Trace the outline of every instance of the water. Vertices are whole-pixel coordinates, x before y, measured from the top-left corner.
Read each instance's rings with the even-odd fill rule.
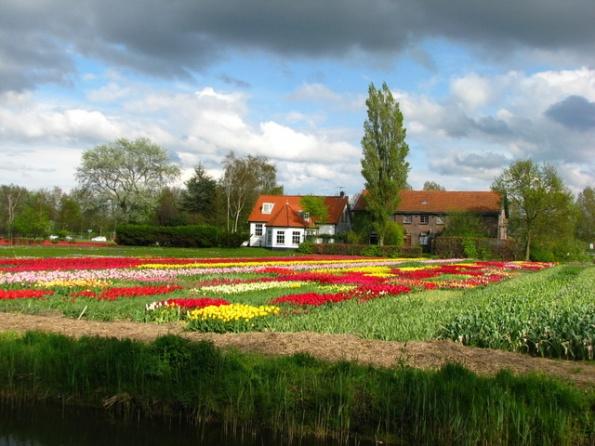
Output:
[[[280,445],[311,446],[328,446],[338,443],[313,439],[294,439],[290,442],[288,438],[269,435],[256,435],[250,434],[239,435],[226,434],[220,426],[212,425],[200,428],[172,422],[168,423],[161,421],[157,422],[144,420],[123,421],[98,410],[65,408],[59,405],[41,404],[17,409],[0,405],[0,446],[168,446],[190,445],[243,446],[276,446]],[[359,445],[366,446],[374,443],[353,442]]]

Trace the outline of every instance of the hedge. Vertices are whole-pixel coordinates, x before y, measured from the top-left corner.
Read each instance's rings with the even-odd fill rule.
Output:
[[[465,237],[437,237],[433,242],[433,250],[434,254],[441,258],[461,258],[465,257],[472,258],[488,259],[511,260],[515,260],[518,256],[518,247],[515,241],[511,240],[501,240],[493,238]]]
[[[116,242],[121,245],[144,246],[150,246],[154,245],[178,247],[195,247],[199,248],[208,247],[237,247],[241,245],[243,241],[248,240],[248,235],[241,233],[228,233],[214,226],[206,225],[166,226],[140,225],[127,224],[116,227]]]
[[[401,247],[390,245],[386,245],[381,247],[376,245],[361,244],[327,243],[316,244],[307,242],[301,244],[298,250],[303,253],[308,253],[328,255],[330,254],[345,255],[368,256],[391,257],[409,257],[413,258],[422,256],[422,247]]]

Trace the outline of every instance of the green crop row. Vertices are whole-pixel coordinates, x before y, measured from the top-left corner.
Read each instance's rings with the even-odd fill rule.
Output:
[[[542,280],[519,281],[515,288],[493,287],[482,290],[482,299],[451,319],[439,332],[439,337],[451,339],[470,345],[524,352],[544,356],[574,359],[593,359],[595,344],[595,268],[586,268],[565,266],[546,274],[540,274]]]

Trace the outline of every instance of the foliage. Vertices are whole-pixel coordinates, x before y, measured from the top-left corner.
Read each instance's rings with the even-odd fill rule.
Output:
[[[227,220],[227,231],[234,233],[240,231],[240,224],[244,224],[259,194],[282,194],[283,188],[276,183],[276,167],[268,162],[267,157],[247,155],[243,158],[237,158],[231,151],[223,161],[224,173],[222,184],[226,198]]]
[[[182,212],[180,203],[182,199],[180,189],[166,187],[161,190],[158,198],[156,206],[154,210],[154,215],[153,219],[155,224],[163,226],[171,226],[182,225],[186,223],[185,218]]]
[[[323,197],[310,195],[307,195],[300,198],[300,204],[304,212],[308,212],[310,217],[318,224],[322,223],[326,223],[328,220],[328,209],[326,205],[325,201]]]
[[[558,272],[551,280],[503,292],[494,286],[491,291],[486,290],[483,301],[454,317],[441,332],[442,337],[448,338],[470,345],[524,352],[543,356],[579,359],[593,359],[595,344],[595,305],[592,298],[593,289],[595,289],[595,269],[584,271],[580,268],[569,267]],[[576,279],[582,274],[581,280]]]
[[[461,444],[588,445],[592,439],[593,391],[583,392],[563,382],[540,376],[517,376],[504,371],[493,377],[478,376],[460,366],[448,365],[436,371],[405,368],[378,368],[346,362],[330,363],[302,353],[284,358],[218,350],[208,342],[194,342],[174,336],[163,336],[149,343],[100,337],[68,338],[60,335],[29,332],[23,335],[5,334],[0,337],[0,390],[3,395],[16,395],[19,400],[34,400],[41,397],[105,408],[105,401],[113,401],[112,413],[119,418],[173,414],[171,420],[218,420],[227,429],[245,433],[266,428],[296,438],[309,432],[339,438],[345,443],[354,437],[375,438],[385,443],[399,439],[408,444]],[[114,395],[128,396],[121,403]]]
[[[116,230],[116,242],[121,245],[140,246],[148,246],[152,245],[180,247],[191,247],[200,248],[220,246],[225,247],[239,247],[241,243],[247,239],[247,235],[243,233],[239,233],[231,234],[217,227],[209,225],[162,226],[138,225],[126,224],[128,225],[119,225]]]
[[[491,238],[471,237],[449,237],[439,236],[434,241],[434,251],[437,257],[442,258],[458,258],[465,257],[487,259],[512,260],[518,257],[518,246],[514,240],[499,240]]]
[[[15,233],[22,236],[37,237],[46,237],[49,233],[52,227],[52,224],[44,208],[36,208],[33,203],[30,204],[26,204],[20,212],[16,216],[13,223],[13,229]]]
[[[363,154],[362,165],[362,174],[365,180],[367,209],[371,216],[373,226],[378,236],[379,244],[383,246],[390,217],[397,207],[399,200],[399,190],[405,188],[409,166],[405,159],[409,151],[408,146],[405,141],[406,131],[403,125],[403,115],[387,84],[383,82],[382,89],[378,90],[370,83],[366,102],[368,118],[364,123],[364,135],[362,139]]]
[[[185,183],[186,189],[183,194],[182,201],[182,206],[185,211],[195,214],[202,220],[206,222],[214,222],[214,218],[216,213],[217,197],[219,187],[216,180],[211,177],[205,170],[202,164],[198,164],[195,168],[193,176]]]
[[[525,260],[531,259],[531,247],[547,244],[551,246],[559,242],[564,243],[574,236],[574,213],[572,209],[572,198],[555,169],[551,166],[534,164],[531,160],[522,160],[514,163],[508,168],[494,181],[492,188],[502,194],[508,203],[509,209],[510,232],[516,237],[522,240],[525,247]]]
[[[392,220],[386,223],[384,243],[392,246],[399,247],[403,245],[405,232],[403,226],[396,222]]]
[[[111,211],[125,222],[144,221],[155,207],[155,200],[161,188],[179,175],[179,169],[169,161],[167,151],[145,138],[140,138],[132,141],[122,138],[112,143],[98,146],[83,153],[82,164],[77,170],[77,178],[82,188],[86,190],[93,196],[95,200],[104,203],[111,203]]]
[[[595,243],[595,189],[592,187],[587,187],[577,196],[576,204],[578,211],[578,223],[576,227],[576,234],[579,239],[589,243]]]
[[[445,188],[439,184],[433,181],[425,181],[423,186],[423,190],[426,191],[445,191]]]
[[[488,237],[489,235],[484,223],[479,215],[469,212],[454,212],[447,215],[447,222],[445,230],[441,232],[440,236],[457,237]]]

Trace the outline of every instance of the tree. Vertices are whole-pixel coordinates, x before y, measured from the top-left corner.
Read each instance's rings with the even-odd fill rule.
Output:
[[[578,222],[576,230],[577,236],[579,239],[592,244],[595,240],[595,189],[591,187],[587,187],[578,195],[576,203],[578,214]]]
[[[381,90],[376,89],[372,83],[369,87],[369,94],[366,102],[368,119],[364,122],[364,135],[361,142],[363,147],[362,172],[365,181],[367,208],[371,217],[372,225],[378,236],[378,242],[381,247],[384,243],[385,233],[391,219],[391,215],[397,208],[399,201],[399,191],[405,187],[409,165],[405,160],[409,150],[408,146],[405,141],[406,131],[403,125],[403,117],[398,103],[394,98],[386,83],[383,83]]]
[[[500,175],[493,183],[492,189],[501,193],[508,203],[509,207],[509,219],[511,226],[511,232],[516,235],[524,242],[525,260],[530,260],[532,245],[539,246],[540,243],[565,240],[572,236],[574,231],[574,224],[572,208],[572,196],[564,186],[562,181],[554,168],[548,165],[536,165],[530,160],[521,160],[515,162]]]
[[[157,198],[162,187],[175,179],[179,174],[179,169],[169,161],[166,151],[162,148],[145,138],[141,138],[131,141],[121,138],[112,143],[98,146],[83,153],[82,164],[77,170],[77,178],[82,187],[92,194],[96,200],[106,203],[110,202],[118,218],[125,221],[137,221],[146,220],[155,206]]]
[[[217,181],[207,174],[201,163],[195,167],[194,175],[185,183],[187,189],[183,192],[182,201],[182,206],[184,210],[198,215],[201,220],[212,222],[216,213],[217,191],[218,186]]]
[[[323,223],[327,222],[328,218],[328,209],[325,203],[324,198],[316,196],[308,195],[300,198],[300,204],[304,212],[308,212],[311,218],[315,220],[319,223]]]
[[[268,162],[266,157],[248,155],[244,158],[237,158],[231,151],[224,160],[224,175],[222,181],[226,202],[226,210],[227,230],[234,233],[238,231],[240,221],[244,221],[247,214],[251,209],[259,194],[282,194],[283,188],[276,183],[276,167]]]
[[[425,181],[423,188],[424,191],[445,191],[445,188],[433,181]]]
[[[28,197],[29,193],[26,188],[14,185],[2,185],[0,188],[0,200],[1,206],[0,211],[0,215],[2,215],[2,220],[0,223],[1,232],[6,232],[11,239],[12,237],[15,219],[24,202]]]
[[[81,207],[78,201],[71,196],[64,194],[60,201],[57,219],[56,223],[59,230],[72,233],[74,232],[79,233],[83,230],[82,225]]]
[[[479,215],[471,212],[454,212],[447,215],[447,227],[440,235],[444,236],[463,237],[487,237],[489,236],[487,228]]]
[[[166,187],[162,189],[161,193],[160,193],[155,211],[154,220],[156,224],[163,226],[172,226],[181,225],[185,223],[182,213],[181,214],[179,204],[181,200],[182,193],[179,189]]]

